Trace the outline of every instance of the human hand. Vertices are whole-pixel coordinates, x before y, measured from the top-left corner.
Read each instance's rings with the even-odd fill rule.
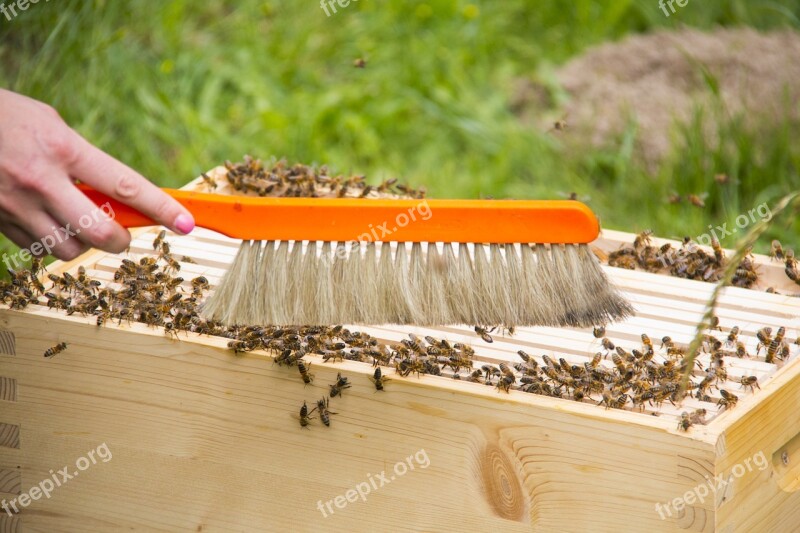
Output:
[[[181,234],[190,233],[194,227],[194,218],[183,206],[135,171],[92,145],[66,124],[52,107],[16,93],[0,89],[0,231],[21,247],[27,249],[35,256],[51,253],[62,260],[72,260],[91,246],[115,253],[121,252],[129,246],[131,237],[128,231],[113,221],[113,214],[97,207],[75,187],[74,180],[78,180],[136,209],[161,224]]]

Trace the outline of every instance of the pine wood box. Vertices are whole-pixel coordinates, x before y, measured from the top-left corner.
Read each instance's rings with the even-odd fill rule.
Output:
[[[16,311],[0,309],[0,499],[15,500],[66,466],[75,476],[11,516],[0,509],[0,531],[316,531],[320,530],[461,531],[796,531],[800,526],[800,365],[796,347],[790,360],[776,373],[761,359],[734,361],[730,371],[758,375],[762,387],[753,394],[735,389],[740,404],[685,432],[677,428],[678,414],[693,405],[666,406],[658,416],[512,391],[509,395],[484,385],[431,376],[400,378],[390,369],[385,391],[378,393],[368,379],[374,368],[360,362],[327,363],[308,355],[316,381],[304,387],[295,368],[279,367],[265,351],[233,356],[226,339],[182,333],[178,340],[144,324],[96,326],[93,318],[40,308]],[[638,316],[607,328],[613,342],[635,347],[641,333],[688,342],[712,285],[653,274],[609,268],[606,272],[631,296]],[[485,345],[468,328],[358,328],[394,343],[411,331],[471,343],[484,362],[516,361],[518,349],[581,361],[600,347],[589,330],[529,328]],[[717,313],[725,329],[737,324],[753,352],[755,331],[764,325],[785,326],[792,342],[798,333],[799,300],[786,294],[796,292],[778,264],[760,256],[761,288],[772,284],[781,294],[727,288]],[[236,243],[200,230],[191,237],[169,237],[174,253],[192,255],[199,264],[185,266],[185,271],[215,279],[235,253]],[[331,402],[332,426],[302,429],[293,417],[304,400],[312,404],[325,394],[339,371],[350,378],[353,387]],[[93,275],[108,279],[121,258],[92,252],[70,264],[52,264],[51,273],[85,264]],[[156,229],[140,231],[129,253],[136,258],[149,251]],[[609,252],[634,236],[606,230],[596,246]],[[42,358],[45,349],[63,341],[70,347],[52,359]],[[91,465],[86,454],[104,445],[108,453]],[[707,491],[708,478],[725,487]],[[674,502],[681,497],[688,502],[682,510]]]

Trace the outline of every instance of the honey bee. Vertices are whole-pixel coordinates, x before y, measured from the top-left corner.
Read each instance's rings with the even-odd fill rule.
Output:
[[[489,343],[493,343],[493,338],[489,334],[494,331],[495,328],[488,329],[480,326],[474,326],[475,333],[479,335],[483,341]]]
[[[649,352],[653,349],[653,345],[651,340],[645,333],[641,334],[641,338],[644,346],[646,347]]]
[[[729,183],[730,182],[730,178],[727,174],[721,173],[717,173],[714,177],[715,182],[720,185],[724,185]]]
[[[746,345],[742,342],[737,342],[736,345],[736,355],[741,358],[748,357],[749,359],[749,355],[746,349]]]
[[[593,327],[593,335],[594,337],[599,339],[604,337],[606,332],[606,330],[604,326]]]
[[[776,333],[776,336],[771,341],[767,347],[767,353],[765,358],[765,362],[769,363],[773,363],[775,355],[779,353],[779,351],[782,346],[785,333],[785,327],[780,327]]]
[[[361,69],[365,68],[367,64],[367,60],[363,58],[358,58],[354,60],[353,65],[356,68],[361,68]]]
[[[216,180],[207,174],[205,173],[201,173],[202,181],[203,179],[203,184],[207,187],[209,191],[216,189],[217,185],[217,184]]]
[[[166,232],[165,230],[161,230],[156,237],[153,242],[153,249],[158,251],[161,247],[163,243],[164,244],[166,236]]]
[[[370,381],[375,385],[376,391],[383,391],[385,382],[389,381],[389,378],[382,376],[381,368],[377,367],[374,372],[373,376],[369,377]]]
[[[308,367],[302,360],[298,360],[297,365],[298,369],[303,381],[306,385],[312,383],[314,378],[313,374],[310,374],[309,371],[311,365],[309,362]]]
[[[43,258],[39,257],[33,257],[31,261],[30,276],[33,278],[37,277],[38,273],[42,271],[47,272],[44,262]]]
[[[515,383],[516,379],[515,375],[506,363],[499,363],[499,369],[503,376],[498,382],[496,387],[499,391],[501,389],[508,393],[511,386]]]
[[[313,418],[311,415],[316,411],[316,407],[309,412],[307,404],[305,400],[299,412],[299,421],[302,428],[308,429],[307,425],[308,426]]]
[[[745,391],[749,388],[754,394],[755,388],[760,388],[757,377],[755,376],[742,376],[740,380],[740,384],[741,384]]]
[[[718,405],[723,409],[727,409],[732,408],[736,405],[738,401],[738,397],[724,389],[720,389],[720,395],[723,397],[718,401]]]
[[[771,250],[769,255],[772,260],[784,261],[786,257],[783,250],[781,243],[777,240],[773,240],[771,244]]]
[[[196,261],[191,258],[191,257],[185,255],[181,257],[180,262],[190,264],[197,264]]]
[[[681,413],[679,422],[678,423],[678,430],[688,431],[693,424],[690,414],[685,411]]]
[[[700,208],[704,208],[706,205],[704,200],[708,196],[707,192],[699,195],[695,194],[687,194],[687,201],[694,206]]]
[[[738,335],[741,329],[737,326],[734,326],[730,331],[726,341],[726,346],[732,346],[736,344],[738,340]]]
[[[328,409],[328,398],[323,398],[317,401],[317,410],[319,414],[319,418],[326,427],[330,427],[330,415],[338,413],[333,412]]]
[[[47,349],[44,353],[44,358],[50,358],[66,350],[67,346],[67,342],[62,342],[52,347]]]
[[[714,315],[711,318],[709,326],[709,330],[716,330],[723,331],[723,330],[720,326],[720,321],[718,317]]]
[[[602,340],[602,344],[603,348],[607,350],[607,352],[611,352],[615,350],[616,346],[615,345],[611,340],[606,337],[605,336]]]
[[[675,192],[671,192],[667,197],[667,202],[672,205],[675,205],[680,203],[683,201],[683,197],[679,194]]]
[[[566,120],[566,115],[560,119],[555,121],[552,126],[547,132],[548,133],[555,131],[559,132],[564,131],[568,128],[568,124]],[[572,198],[575,199],[577,198]]]
[[[349,383],[348,378],[341,376],[341,373],[337,373],[337,378],[335,383],[330,386],[330,397],[333,398],[342,395],[343,390],[352,387]]]

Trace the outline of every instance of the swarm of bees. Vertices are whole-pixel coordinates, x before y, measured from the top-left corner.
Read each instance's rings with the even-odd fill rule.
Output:
[[[663,336],[658,350],[648,335],[641,334],[641,345],[627,349],[607,338],[605,326],[596,326],[591,333],[604,348],[588,362],[577,364],[543,354],[536,358],[520,350],[518,363],[477,364],[472,346],[430,336],[422,338],[412,334],[396,343],[386,343],[366,333],[337,326],[228,326],[201,317],[199,311],[211,284],[203,275],[186,280],[178,275],[186,258],[175,260],[163,231],[153,241],[153,256],[122,260],[109,284],[92,279],[83,266],[74,273],[45,274],[40,261],[35,261],[30,270],[9,271],[10,281],[0,283],[3,303],[16,310],[35,304],[93,318],[99,328],[107,323],[138,322],[163,329],[165,335],[176,337],[183,332],[224,337],[234,355],[261,349],[271,353],[279,367],[298,367],[290,371],[305,385],[316,385],[306,355],[318,355],[326,365],[346,360],[369,363],[375,368],[369,380],[377,393],[392,389],[383,369],[392,367],[401,379],[424,374],[449,377],[493,387],[499,392],[519,391],[597,404],[608,408],[642,410],[667,403],[678,404],[686,348]],[[235,190],[259,194],[365,196],[375,194],[425,194],[388,182],[369,191],[362,178],[331,178],[324,167],[315,170],[301,165],[287,166],[280,161],[267,170],[259,161],[248,158],[241,165],[228,164],[228,180]],[[723,335],[719,320],[713,320],[702,348],[710,356],[707,367],[694,369],[689,393],[700,401],[717,403],[721,409],[733,408],[739,399],[731,390],[754,393],[759,386],[756,375],[728,379],[726,357],[751,358],[736,326]],[[302,406],[295,416],[306,430],[317,416],[326,427],[331,425],[330,399],[340,398],[353,384],[339,372],[334,383],[327,384],[328,396]],[[632,245],[615,254],[614,261],[632,261],[633,267],[649,268],[671,249],[651,246],[651,231],[639,234]],[[758,330],[759,345],[754,356],[764,351],[766,362],[779,364],[791,355],[784,328]],[[678,252],[676,263],[687,272],[705,272],[698,262],[721,268],[725,257],[717,242],[712,253],[688,251],[688,239]],[[681,416],[680,429],[705,422],[706,411],[702,409]],[[475,326],[473,331],[485,342],[493,342],[492,335],[499,327]],[[775,257],[795,267],[792,251],[781,251]],[[61,343],[44,352],[48,358],[64,351],[66,343]],[[515,328],[502,325],[500,333],[512,335]]]
[[[341,175],[330,176],[328,166],[313,167],[300,164],[289,165],[286,161],[280,160],[269,166],[265,166],[261,160],[246,156],[244,162],[235,164],[230,162],[225,163],[227,181],[235,191],[249,195],[291,197],[343,197],[356,198],[399,197],[421,199],[425,197],[426,192],[424,188],[415,189],[401,183],[395,178],[384,180],[380,185],[367,185],[364,176],[345,177]]]
[[[668,243],[658,247],[651,244],[652,231],[647,230],[638,234],[631,245],[626,245],[608,255],[608,265],[633,270],[638,268],[655,273],[665,272],[677,277],[714,283],[720,280],[724,269],[727,263],[724,251],[715,237],[711,242],[712,253],[707,252],[694,243],[691,238],[685,237],[680,247],[676,247]],[[737,287],[750,288],[758,281],[758,275],[752,255],[748,254],[740,263],[730,284]]]

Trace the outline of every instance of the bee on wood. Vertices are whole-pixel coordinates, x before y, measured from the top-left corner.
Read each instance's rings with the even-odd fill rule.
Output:
[[[681,413],[679,422],[678,423],[678,430],[688,431],[690,427],[694,424],[689,413],[685,411]]]
[[[349,383],[348,378],[341,376],[341,373],[337,373],[337,379],[335,383],[330,386],[330,397],[333,398],[342,395],[343,391],[344,390],[351,387]]]
[[[381,368],[377,367],[374,372],[373,376],[369,377],[370,381],[375,385],[376,391],[383,391],[385,382],[389,381],[389,378],[382,376]]]
[[[202,181],[203,179],[203,184],[207,187],[209,191],[216,189],[217,185],[217,184],[216,180],[207,174],[205,173],[201,173]]]
[[[762,348],[767,348],[771,344],[772,340],[771,334],[772,332],[772,327],[764,327],[755,332],[760,344],[757,345],[757,356]]]
[[[66,342],[62,342],[52,347],[47,349],[44,353],[44,358],[50,358],[64,351],[68,346]]]
[[[507,364],[501,362],[499,365],[499,369],[503,376],[498,382],[496,386],[499,391],[501,389],[508,393],[511,386],[515,383],[516,379],[514,372],[509,368]]]
[[[758,382],[757,376],[741,376],[740,383],[746,392],[748,388],[754,393],[756,388],[760,389]]]
[[[647,335],[643,333],[641,336],[642,342],[647,351],[652,351],[653,347],[653,345],[651,340]]]
[[[593,335],[594,337],[599,339],[604,337],[606,332],[606,330],[604,326],[593,327]]]
[[[716,403],[723,409],[727,409],[732,408],[736,405],[738,401],[738,397],[724,389],[720,389],[720,395],[723,397]]]
[[[769,363],[773,363],[775,355],[778,354],[782,346],[785,333],[785,327],[780,327],[777,331],[775,336],[767,346],[767,353],[765,358],[765,362]]]
[[[326,427],[330,427],[330,415],[338,413],[333,412],[328,409],[328,398],[323,398],[317,401],[317,407],[316,409],[319,414],[319,418]]]
[[[746,357],[748,358],[750,357],[747,351],[746,346],[743,342],[737,342],[736,345],[736,353],[737,357],[742,358]]]
[[[483,341],[489,343],[493,343],[493,339],[489,334],[494,331],[495,328],[488,329],[480,326],[474,326],[474,330],[476,334],[480,336]]]
[[[313,374],[310,374],[309,371],[311,365],[309,362],[308,367],[302,360],[298,360],[297,365],[298,369],[303,381],[306,385],[312,383],[314,378]]]
[[[197,264],[195,260],[194,261],[191,257],[184,255],[178,260],[183,263],[192,264]]]
[[[314,417],[310,416],[318,409],[316,407],[309,412],[307,404],[305,400],[299,412],[299,421],[302,428],[308,429],[307,425],[308,426]]]
[[[711,244],[715,257],[714,265],[718,267],[722,266],[725,256],[724,252],[721,247],[719,242],[717,238],[712,238]]]
[[[718,330],[722,332],[723,330],[720,326],[720,321],[718,317],[714,315],[715,316],[712,316],[710,321],[709,330]]]
[[[730,331],[726,341],[726,346],[734,346],[738,341],[738,337],[740,330],[739,326],[734,326]]]
[[[781,243],[777,240],[773,240],[771,244],[771,250],[769,255],[772,260],[784,261],[786,257],[783,250]]]

